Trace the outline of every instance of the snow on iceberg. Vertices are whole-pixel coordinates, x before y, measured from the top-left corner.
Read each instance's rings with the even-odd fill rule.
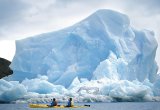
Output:
[[[104,10],[99,10],[80,22],[70,27],[54,32],[47,33],[16,41],[16,53],[12,62],[10,66],[15,73],[10,77],[10,80],[17,80],[21,82],[27,88],[28,92],[32,92],[40,94],[50,94],[53,92],[62,93],[60,92],[65,91],[62,96],[64,95],[79,97],[81,101],[86,97],[93,99],[92,101],[98,100],[96,98],[103,96],[107,96],[103,101],[107,99],[114,100],[124,99],[127,100],[147,100],[151,99],[156,94],[158,94],[156,85],[160,85],[157,81],[157,73],[158,67],[155,61],[155,57],[156,51],[158,44],[154,37],[154,32],[147,30],[143,30],[139,31],[130,26],[129,18],[125,15],[111,10],[103,9]],[[28,88],[30,82],[31,83],[35,84],[35,87]],[[41,79],[37,76],[46,76],[48,79]],[[106,80],[106,83],[101,83],[102,78]],[[96,88],[96,91],[91,90]],[[135,96],[139,97],[134,99]],[[54,90],[51,88],[57,88]],[[43,85],[44,91],[42,88]]]

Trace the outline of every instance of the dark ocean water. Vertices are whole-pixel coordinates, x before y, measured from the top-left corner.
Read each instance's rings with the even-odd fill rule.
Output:
[[[86,103],[91,105],[91,107],[87,108],[76,108],[72,109],[68,108],[65,108],[65,110],[160,110],[160,102],[123,102],[119,103]],[[46,109],[40,108],[30,108],[29,109],[28,104],[0,104],[0,110],[63,110],[63,109],[47,108]],[[79,103],[81,104],[75,104],[78,105],[83,105],[83,103]]]

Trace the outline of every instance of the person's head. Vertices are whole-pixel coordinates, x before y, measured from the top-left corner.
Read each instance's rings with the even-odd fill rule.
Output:
[[[53,102],[54,101],[57,99],[53,98]]]
[[[72,98],[69,98],[69,101],[72,101]]]

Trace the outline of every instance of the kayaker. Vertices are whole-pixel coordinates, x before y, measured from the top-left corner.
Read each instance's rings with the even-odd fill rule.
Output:
[[[70,107],[74,106],[72,98],[69,98],[68,102],[66,106],[66,107]]]
[[[47,105],[50,107],[57,106],[57,102],[55,98],[54,97],[50,105]]]

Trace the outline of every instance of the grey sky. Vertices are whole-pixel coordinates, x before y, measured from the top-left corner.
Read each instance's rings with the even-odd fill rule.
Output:
[[[121,12],[128,15],[131,21],[131,25],[136,28],[141,29],[145,28],[151,30],[155,31],[155,36],[160,46],[160,0],[0,0],[0,40],[15,40],[42,33],[56,30],[69,26],[83,19],[88,16],[92,13],[99,9],[104,9],[102,8],[111,9]],[[158,48],[157,55],[156,59],[160,66],[160,48]]]

